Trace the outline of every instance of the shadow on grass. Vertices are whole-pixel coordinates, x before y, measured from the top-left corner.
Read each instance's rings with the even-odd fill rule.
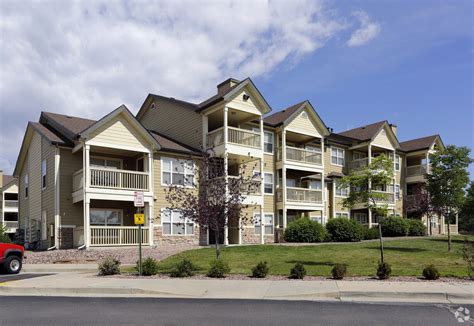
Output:
[[[295,260],[291,260],[289,261],[285,261],[285,263],[296,264],[296,263],[300,263],[307,266],[332,266],[336,264],[332,262],[321,262],[313,261]]]
[[[432,241],[439,242],[448,243],[448,239],[446,238],[430,238],[427,240]],[[463,244],[465,240],[464,238],[460,239],[451,239],[451,241],[452,243]]]
[[[384,244],[384,250],[387,251],[394,251],[411,253],[427,251],[426,249],[418,248],[401,247],[385,246]],[[380,249],[378,246],[376,247],[366,247],[366,249],[376,250],[379,251]]]

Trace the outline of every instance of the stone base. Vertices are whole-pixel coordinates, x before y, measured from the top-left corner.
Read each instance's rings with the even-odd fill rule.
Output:
[[[255,229],[252,227],[248,228],[243,228],[241,231],[242,240],[242,244],[261,244],[261,238],[260,234],[255,234]],[[264,243],[274,243],[275,241],[275,236],[273,235],[264,235]]]
[[[73,247],[73,234],[74,228],[60,227],[59,230],[59,249],[72,249]]]
[[[162,226],[156,226],[154,229],[154,245],[162,246],[171,245],[188,245],[203,246],[207,245],[207,231],[205,228],[195,227],[193,235],[162,235]]]

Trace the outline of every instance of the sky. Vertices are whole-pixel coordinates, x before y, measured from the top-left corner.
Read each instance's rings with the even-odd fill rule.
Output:
[[[240,79],[250,77],[276,112],[307,98],[311,102],[325,123],[337,132],[382,120],[398,125],[398,136],[401,141],[439,133],[445,143],[474,148],[474,59],[474,2],[469,0],[444,1],[420,0],[310,1],[306,0],[266,1],[114,1],[21,1],[0,0],[0,168],[7,174],[12,173],[28,121],[38,121],[41,110],[97,119],[124,103],[135,114],[149,92],[194,102],[199,102],[215,94],[217,84],[229,77]],[[470,165],[471,179],[474,179],[474,165]]]

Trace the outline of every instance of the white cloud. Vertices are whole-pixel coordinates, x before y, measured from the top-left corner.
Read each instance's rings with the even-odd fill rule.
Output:
[[[322,2],[309,0],[289,1],[136,1],[0,1],[0,108],[0,169],[12,172],[28,119],[36,122],[42,110],[94,118],[98,118],[124,103],[135,112],[149,92],[195,101],[199,101],[213,94],[217,83],[230,76],[237,78],[256,77],[269,74],[279,67],[297,62],[301,58],[324,46],[326,42],[347,27],[343,17],[336,17]]]
[[[363,11],[357,11],[352,14],[359,20],[360,28],[352,32],[350,39],[346,42],[349,47],[355,47],[363,45],[367,43],[373,39],[379,34],[381,29],[380,24],[371,21],[367,13]]]

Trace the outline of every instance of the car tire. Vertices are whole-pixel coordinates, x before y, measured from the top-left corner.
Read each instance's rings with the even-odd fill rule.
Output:
[[[17,274],[21,271],[22,265],[22,261],[20,257],[14,256],[10,256],[8,257],[7,257],[4,263],[4,268],[8,274]]]

